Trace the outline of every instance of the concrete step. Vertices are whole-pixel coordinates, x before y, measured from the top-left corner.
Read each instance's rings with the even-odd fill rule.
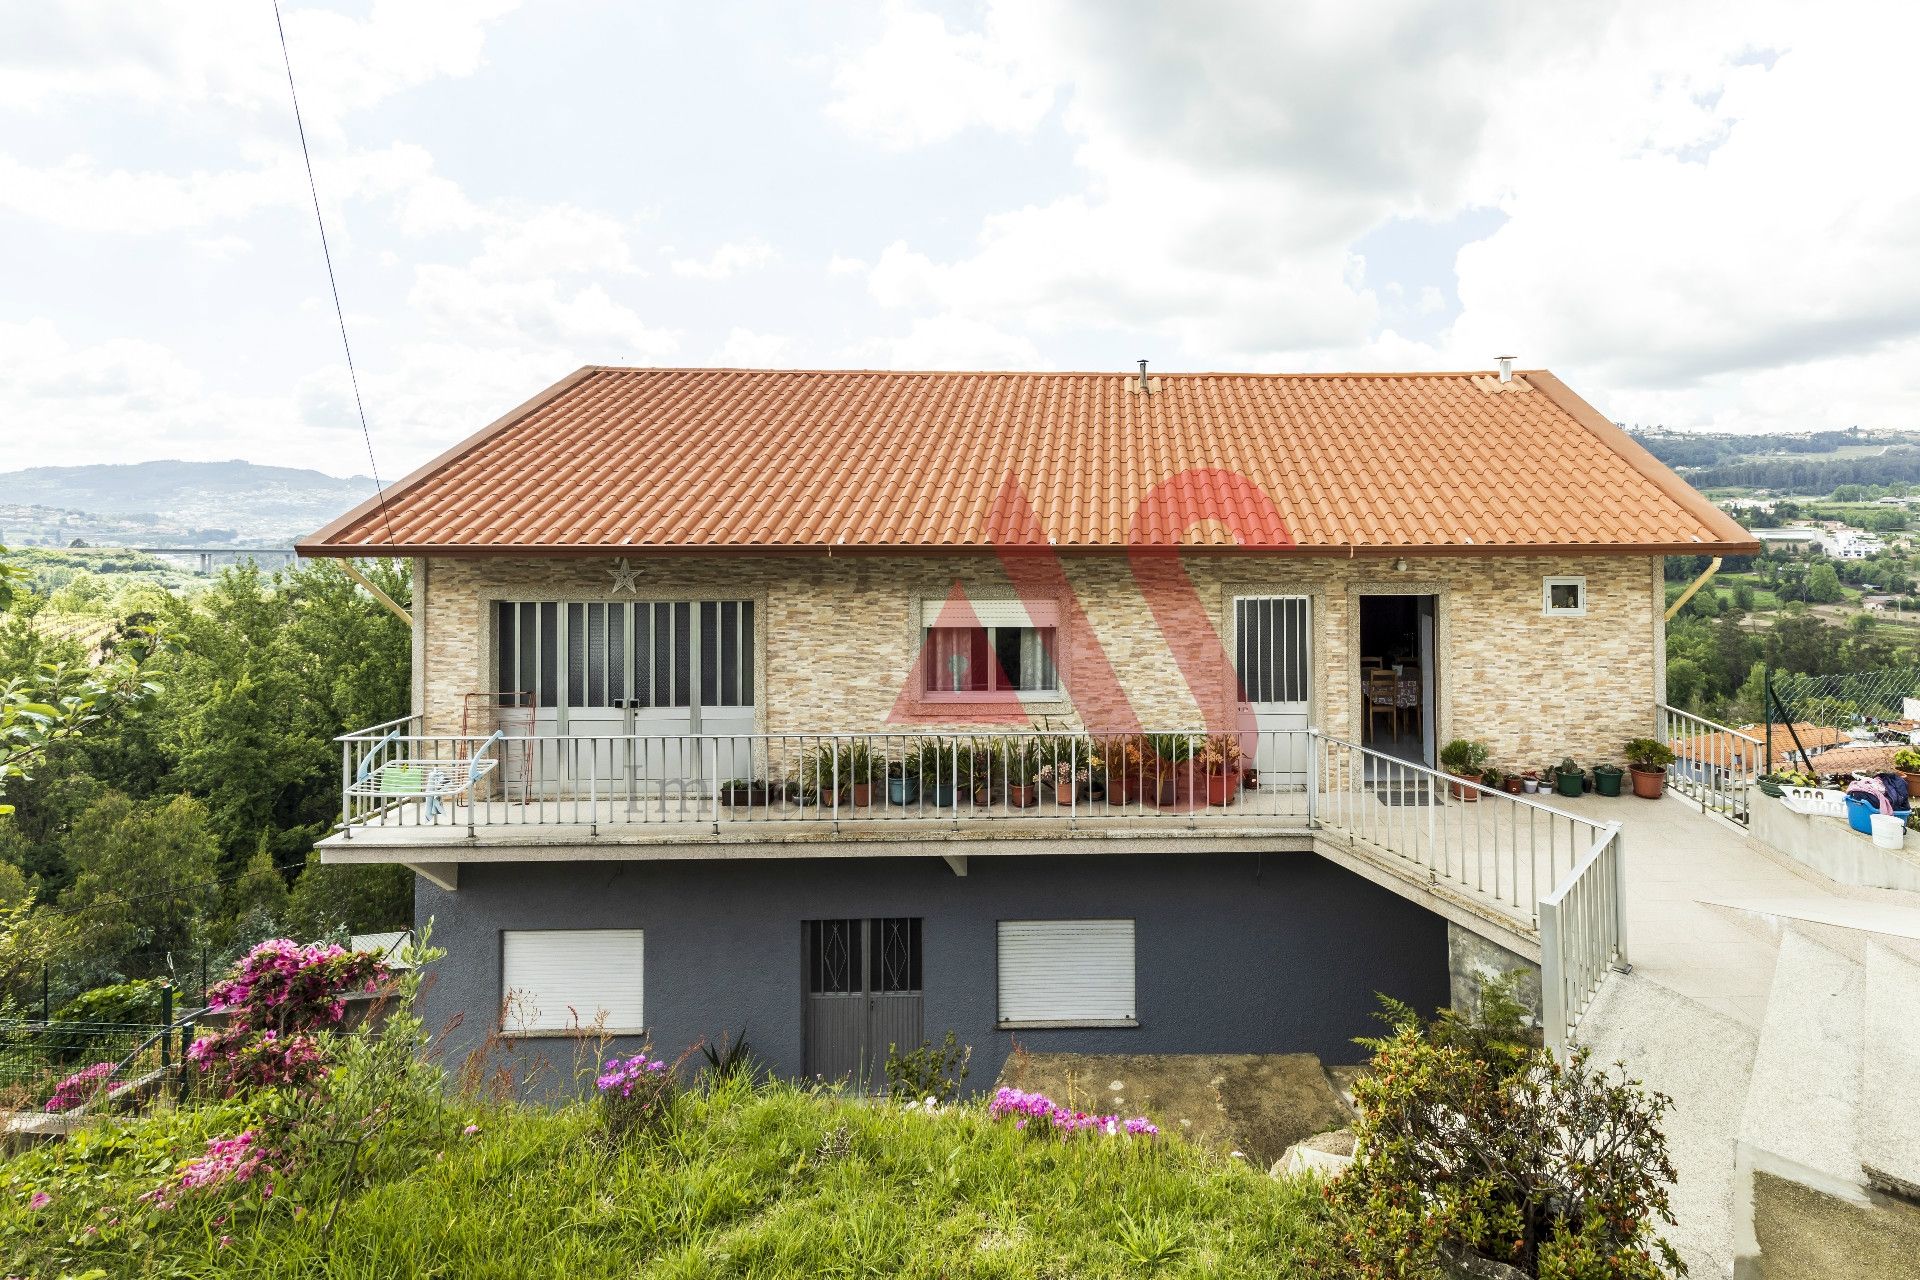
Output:
[[[1600,1063],[1621,1063],[1629,1076],[1674,1099],[1664,1126],[1677,1177],[1670,1196],[1678,1224],[1667,1234],[1695,1277],[1723,1278],[1733,1276],[1734,1186],[1740,1128],[1759,1035],[1740,1021],[1680,995],[1638,974],[1613,974],[1603,986],[1581,1024],[1582,1037]]]

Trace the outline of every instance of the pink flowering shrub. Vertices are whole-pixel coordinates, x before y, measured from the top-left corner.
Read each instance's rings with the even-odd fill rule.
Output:
[[[623,1060],[618,1057],[607,1059],[596,1080],[603,1122],[608,1133],[617,1138],[662,1129],[670,1118],[679,1092],[678,1081],[672,1069],[662,1060],[651,1058],[643,1051]]]
[[[344,1020],[348,993],[377,990],[390,971],[372,954],[350,952],[332,943],[301,946],[285,938],[260,943],[237,964],[234,975],[209,990],[210,1008],[230,1015],[226,1027],[191,1044],[187,1059],[230,1093],[246,1088],[305,1084],[325,1073],[326,1055],[316,1034],[337,1026]]]
[[[157,1186],[140,1197],[141,1202],[163,1211],[175,1209],[180,1195],[238,1186],[257,1181],[259,1197],[264,1201],[274,1195],[276,1170],[269,1158],[271,1153],[260,1141],[256,1131],[248,1129],[231,1138],[209,1139],[205,1154],[184,1163],[174,1178]]]
[[[998,1089],[989,1105],[989,1115],[998,1118],[1012,1116],[1015,1128],[1037,1134],[1055,1133],[1061,1136],[1080,1131],[1093,1131],[1110,1135],[1124,1134],[1131,1137],[1155,1137],[1160,1131],[1144,1115],[1124,1119],[1117,1115],[1096,1115],[1063,1108],[1044,1094],[1003,1087]]]
[[[113,1071],[114,1063],[102,1060],[62,1080],[45,1103],[44,1110],[51,1113],[66,1111],[88,1100]]]

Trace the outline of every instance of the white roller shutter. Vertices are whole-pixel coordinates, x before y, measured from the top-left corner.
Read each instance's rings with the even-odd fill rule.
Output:
[[[1001,921],[998,927],[999,1021],[1006,1024],[1035,1023],[1108,1024],[1135,1022],[1135,922],[1129,919]]]
[[[1058,605],[1052,601],[988,600],[951,601],[944,599],[927,599],[922,602],[923,626],[1039,627],[1045,628],[1058,626]]]
[[[603,1030],[619,1035],[643,1032],[643,930],[571,930],[503,931],[502,977],[506,1032],[547,1032],[591,1028],[604,1012]]]

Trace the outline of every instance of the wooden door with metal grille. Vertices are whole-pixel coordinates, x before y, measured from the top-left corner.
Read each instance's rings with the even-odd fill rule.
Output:
[[[845,1081],[861,1091],[884,1091],[885,1060],[892,1045],[909,1052],[923,1041],[922,918],[903,917],[808,920],[804,924],[806,983],[804,1022],[804,1070],[808,1076],[830,1082]]]
[[[1309,726],[1312,664],[1311,599],[1305,596],[1259,596],[1234,599],[1234,651],[1242,698],[1251,708],[1260,739],[1255,761],[1261,787],[1299,787],[1306,782],[1307,741],[1305,731]]]

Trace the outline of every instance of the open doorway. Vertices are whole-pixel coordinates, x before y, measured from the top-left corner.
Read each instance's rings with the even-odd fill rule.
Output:
[[[1437,697],[1436,631],[1437,599],[1434,595],[1361,595],[1358,636],[1363,744],[1386,754],[1432,766],[1435,762],[1435,732]]]

